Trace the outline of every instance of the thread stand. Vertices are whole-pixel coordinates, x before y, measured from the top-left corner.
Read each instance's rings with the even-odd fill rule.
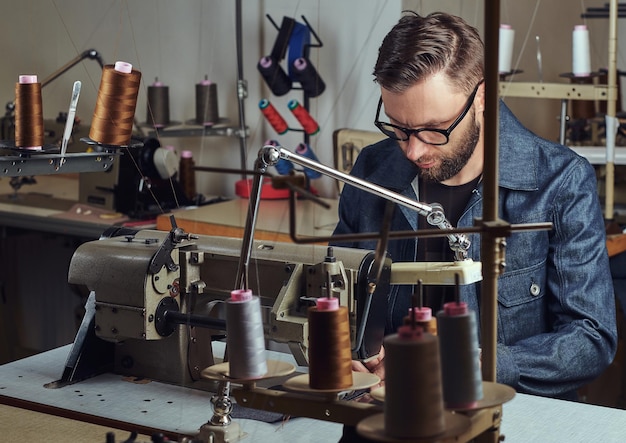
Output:
[[[268,372],[264,375],[260,377],[252,379],[237,379],[229,377],[229,362],[225,362],[214,365],[204,369],[201,373],[202,378],[221,382],[219,393],[214,396],[211,401],[214,414],[208,422],[200,428],[199,436],[204,441],[209,441],[217,443],[225,443],[237,441],[247,435],[242,432],[238,423],[232,421],[230,415],[233,409],[233,404],[229,394],[231,382],[244,385],[250,388],[254,389],[257,381],[289,375],[295,371],[295,367],[291,363],[279,361],[267,360],[268,368]]]
[[[229,394],[230,382],[225,382],[220,384],[219,393],[211,398],[212,409],[214,413],[210,420],[200,428],[198,436],[203,441],[218,443],[225,443],[237,441],[246,436],[246,433],[242,432],[240,427],[236,422],[232,422],[230,415],[233,409],[233,404]]]
[[[301,17],[311,35],[315,39],[316,43],[310,43],[303,45],[302,52],[303,57],[308,60],[310,51],[310,48],[319,48],[323,47],[323,43],[304,15]],[[292,86],[291,89],[301,89],[303,92],[303,101],[302,106],[308,113],[309,109],[310,97],[304,90],[302,85],[299,87]],[[310,142],[310,135],[304,130],[289,127],[288,131],[303,132],[303,142],[308,145]],[[280,32],[281,28],[273,19],[269,14],[266,14],[267,19],[269,20],[276,30]],[[280,62],[282,60],[276,60],[276,62]]]
[[[342,392],[360,390],[369,388],[379,383],[380,381],[379,377],[371,373],[357,372],[352,371],[353,383],[350,387],[343,389],[319,389],[311,388],[309,384],[309,374],[300,374],[289,379],[282,385],[287,389],[292,391],[313,394],[321,394],[325,397],[331,399],[336,399],[338,394]]]

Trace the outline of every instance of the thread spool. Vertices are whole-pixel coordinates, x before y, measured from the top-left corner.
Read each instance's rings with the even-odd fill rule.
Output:
[[[414,307],[409,309],[409,314],[403,318],[403,324],[410,326],[413,322],[413,316],[414,316],[416,326],[421,327],[424,332],[427,332],[433,335],[437,335],[437,319],[432,314],[432,309],[428,307]],[[412,309],[413,314],[411,312]]]
[[[310,147],[310,146],[304,143],[300,143],[296,149],[296,153],[304,157],[308,158],[317,162],[319,161],[313,150]],[[306,176],[310,179],[316,179],[321,177],[323,175],[319,172],[308,168],[304,168],[304,172]]]
[[[437,436],[445,431],[444,408],[440,367],[439,344],[436,337],[423,331],[420,327],[401,326],[396,334],[389,335],[384,339],[386,380],[385,381],[384,426],[386,436],[399,439],[422,438]]]
[[[512,59],[515,31],[509,24],[501,24],[499,30],[499,48],[498,65],[499,73],[502,74],[510,73],[512,70]]]
[[[181,152],[178,175],[179,173],[179,181],[184,194],[190,200],[194,200],[196,196],[196,188],[194,164],[192,151],[188,150],[184,150]]]
[[[152,126],[156,128],[161,128],[170,124],[169,93],[169,87],[165,85],[156,78],[155,81],[152,85],[148,87],[147,94],[147,114],[146,121]]]
[[[445,304],[442,311],[437,313],[438,335],[441,351],[441,364],[445,407],[454,409],[475,407],[478,401],[483,398],[482,381],[480,371],[480,361],[475,313],[469,310],[467,304],[463,302],[450,302]]]
[[[229,376],[236,379],[253,379],[262,377],[268,372],[265,351],[264,331],[262,322],[260,301],[259,297],[253,296],[251,290],[231,290],[231,297],[225,301],[226,307],[227,347],[229,366]]]
[[[332,390],[350,389],[353,383],[351,364],[351,348],[349,323],[347,306],[339,306],[338,298],[332,297],[323,297],[317,299],[316,306],[308,308],[309,336],[309,385],[311,389]]]
[[[119,61],[112,65],[105,65],[103,71],[95,108],[89,134],[89,138],[100,144],[115,146],[124,146],[130,143],[134,121],[135,110],[141,78],[141,73],[133,68],[129,63]]]
[[[204,80],[195,85],[196,99],[196,123],[205,126],[211,126],[219,122],[218,98],[217,89],[217,84],[205,78]]]
[[[39,83],[36,75],[20,75],[15,86],[15,146],[24,149],[41,150],[44,143],[43,112],[41,90],[41,83]]]
[[[275,167],[277,171],[280,175],[288,175],[294,168],[294,166],[292,162],[288,160],[282,158],[276,163]]]
[[[320,129],[318,124],[315,120],[305,108],[297,101],[297,100],[293,99],[288,102],[288,107],[289,109],[300,123],[302,126],[306,134],[313,135],[317,133]]]
[[[590,58],[589,31],[586,25],[575,25],[573,32],[572,58],[573,62],[572,73],[576,76],[587,76],[591,75]]]
[[[305,93],[310,97],[316,97],[322,94],[325,89],[325,84],[319,75],[317,71],[310,61],[304,58],[300,57],[293,62],[293,71],[294,77],[301,85]]]
[[[259,107],[261,111],[267,120],[278,134],[281,135],[288,131],[288,126],[285,120],[270,102],[266,99],[262,99],[259,103]]]
[[[279,96],[284,95],[292,89],[292,81],[276,60],[269,56],[265,56],[260,59],[257,65],[257,68],[268,86],[274,95]]]

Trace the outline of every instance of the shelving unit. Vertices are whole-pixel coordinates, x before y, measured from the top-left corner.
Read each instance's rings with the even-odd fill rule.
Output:
[[[602,100],[607,101],[607,109],[606,116],[608,129],[610,122],[615,122],[617,97],[617,27],[618,9],[617,0],[611,0],[604,15],[599,15],[596,11],[591,15],[586,15],[582,17],[593,18],[609,18],[608,59],[608,80],[606,85],[586,84],[574,84],[527,82],[500,82],[499,87],[499,97],[508,97],[556,99],[561,99],[561,115],[560,142],[565,145],[565,124],[567,117],[567,103],[571,100]],[[593,157],[595,164],[606,164],[605,193],[605,219],[612,220],[614,216],[614,167],[617,158],[620,164],[626,164],[626,148],[615,148],[615,137],[606,137],[605,160],[599,163],[597,153]],[[574,150],[584,155],[598,147],[575,147]],[[619,14],[626,14],[626,4],[623,8],[619,8]],[[611,131],[607,130],[607,135]]]

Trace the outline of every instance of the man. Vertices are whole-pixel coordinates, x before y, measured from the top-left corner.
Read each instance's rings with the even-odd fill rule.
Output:
[[[570,399],[576,398],[576,390],[599,375],[612,362],[616,349],[616,334],[614,296],[605,245],[604,226],[593,170],[589,163],[570,149],[542,139],[525,129],[501,101],[499,105],[499,217],[512,224],[552,222],[553,230],[514,232],[507,240],[506,267],[498,282],[498,320],[497,381],[511,386],[519,392]],[[383,40],[373,74],[382,90],[375,125],[389,138],[361,151],[351,174],[428,204],[439,202],[452,226],[469,227],[482,215],[482,179],[484,152],[484,46],[476,30],[459,18],[440,12],[423,17],[416,14],[405,15]],[[348,185],[342,190],[336,234],[380,231],[386,201],[381,198]],[[452,260],[446,240],[403,239],[390,241],[387,248],[394,262]],[[393,286],[389,298],[388,333],[394,332],[408,312],[413,287]],[[391,230],[416,230],[429,225],[413,211],[397,206],[391,224]],[[460,286],[460,298],[479,314],[480,310],[480,283]],[[354,369],[377,373],[384,379],[384,348],[377,359],[365,363],[355,362]],[[480,235],[473,235],[468,253],[473,260],[480,261]],[[337,245],[373,249],[376,241],[337,243]],[[437,309],[442,300],[430,294],[426,299]]]

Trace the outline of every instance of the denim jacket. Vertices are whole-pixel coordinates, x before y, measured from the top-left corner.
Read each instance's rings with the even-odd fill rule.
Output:
[[[497,381],[511,386],[520,392],[553,397],[573,398],[577,388],[595,378],[612,362],[617,344],[614,294],[605,244],[605,229],[592,166],[569,148],[539,138],[521,125],[504,103],[500,101],[499,126],[499,218],[511,224],[552,222],[553,230],[517,231],[506,239],[505,271],[498,277]],[[386,139],[361,151],[350,174],[416,199],[411,183],[419,170],[404,155],[395,141]],[[380,231],[385,200],[346,184],[343,189],[339,206],[339,221],[334,234]],[[393,286],[389,298],[388,332],[395,331],[408,311],[413,288],[409,286]],[[418,239],[391,240],[387,249],[394,262],[415,261]],[[482,183],[475,189],[459,222],[458,227],[473,226],[475,218],[482,218]],[[394,212],[391,230],[415,230],[418,214],[402,207]],[[460,298],[478,313],[480,309],[480,283],[460,286]],[[470,235],[469,258],[480,261],[480,235]],[[335,243],[339,246],[375,249],[375,240],[353,243]]]

